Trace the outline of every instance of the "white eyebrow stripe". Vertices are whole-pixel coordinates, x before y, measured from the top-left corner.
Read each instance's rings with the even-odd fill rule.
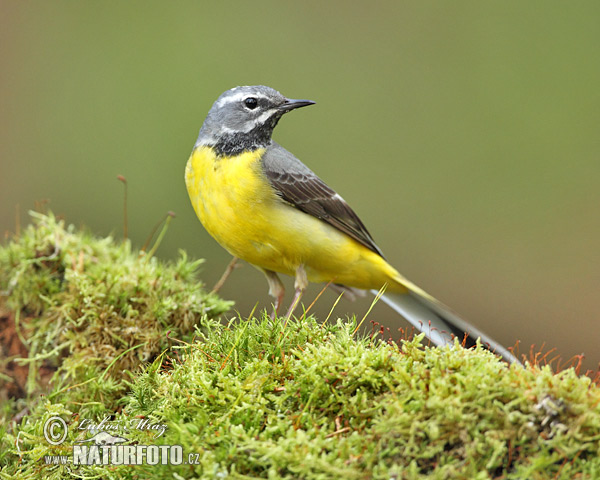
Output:
[[[267,98],[266,96],[260,93],[256,92],[250,93],[252,92],[237,92],[239,93],[232,94],[224,97],[216,101],[214,106],[219,108],[229,103],[234,103],[240,101],[249,96],[260,98]]]

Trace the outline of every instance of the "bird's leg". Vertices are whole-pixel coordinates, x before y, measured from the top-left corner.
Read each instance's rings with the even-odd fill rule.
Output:
[[[211,293],[217,293],[222,287],[234,269],[242,265],[237,265],[238,257],[233,257],[226,269],[219,280],[215,285],[211,291]]]
[[[268,270],[263,270],[268,282],[269,286],[269,295],[275,298],[274,308],[270,316],[273,321],[276,317],[277,313],[282,303],[285,292],[285,289],[283,284],[276,273],[272,271]]]
[[[291,304],[286,315],[286,320],[290,318],[299,303],[302,296],[307,287],[308,283],[306,272],[302,264],[296,269],[295,286],[295,294]]]

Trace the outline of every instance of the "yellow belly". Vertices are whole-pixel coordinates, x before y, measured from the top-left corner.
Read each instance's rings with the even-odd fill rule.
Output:
[[[363,289],[378,289],[387,283],[392,290],[405,291],[400,274],[378,255],[328,224],[284,203],[276,194],[261,168],[260,158],[265,152],[261,149],[233,157],[217,158],[210,147],[199,147],[193,151],[186,167],[186,185],[194,210],[207,231],[230,253],[262,269],[293,275],[299,265],[303,264],[310,282],[332,282]]]

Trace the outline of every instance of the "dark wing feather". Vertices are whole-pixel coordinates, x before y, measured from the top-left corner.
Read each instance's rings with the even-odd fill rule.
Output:
[[[313,172],[292,154],[274,142],[264,154],[262,159],[263,169],[268,179],[281,198],[296,208],[304,212],[322,220],[348,235],[352,238],[379,255],[383,256],[381,251],[374,242],[371,236],[360,219],[347,203],[332,189],[328,186]]]

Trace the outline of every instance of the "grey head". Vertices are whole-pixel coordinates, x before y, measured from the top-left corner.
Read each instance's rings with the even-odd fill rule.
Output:
[[[308,100],[296,100],[287,98],[277,91],[267,86],[239,86],[226,91],[215,101],[207,116],[201,129],[195,147],[204,146],[212,146],[218,155],[236,155],[246,151],[250,151],[270,145],[273,131],[279,120],[286,113],[297,108],[314,104],[315,102]]]

